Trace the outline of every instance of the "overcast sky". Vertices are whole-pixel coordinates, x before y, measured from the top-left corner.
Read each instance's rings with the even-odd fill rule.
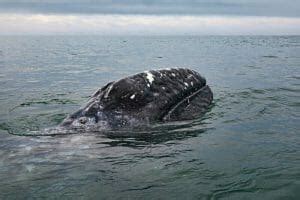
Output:
[[[0,34],[206,34],[222,35],[241,34],[300,34],[300,0],[0,0]]]

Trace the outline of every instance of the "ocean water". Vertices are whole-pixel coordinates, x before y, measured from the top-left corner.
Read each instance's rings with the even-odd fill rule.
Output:
[[[0,199],[38,199],[42,198],[61,199],[270,199],[300,199],[300,36],[153,36],[149,37],[137,36],[111,37],[103,36],[0,36]],[[113,134],[91,133],[51,136],[38,136],[45,128],[54,127],[65,117],[85,103],[93,92],[107,82],[149,69],[171,68],[169,67],[189,67],[204,75],[214,94],[213,106],[203,117],[194,120],[156,126],[155,131],[145,129],[142,133],[137,135],[130,132]]]

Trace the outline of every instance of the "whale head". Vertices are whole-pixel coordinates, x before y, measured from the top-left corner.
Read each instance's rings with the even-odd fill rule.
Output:
[[[213,95],[210,89],[206,84],[206,80],[198,73],[190,69],[178,68],[173,69],[153,70],[140,73],[109,83],[95,92],[92,96],[88,103],[77,111],[67,117],[61,124],[61,126],[73,128],[79,128],[88,129],[97,127],[105,129],[113,127],[119,127],[138,126],[142,124],[160,121],[167,121],[188,119],[192,119],[204,113],[212,101]]]

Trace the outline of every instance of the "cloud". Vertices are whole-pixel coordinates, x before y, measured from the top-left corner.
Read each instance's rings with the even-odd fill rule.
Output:
[[[188,34],[191,35],[273,35],[300,34],[300,18],[270,17],[255,17],[250,16],[246,17],[222,16],[205,16],[183,15],[81,15],[61,14],[57,15],[51,14],[0,14],[0,34],[89,34],[112,35],[180,35]]]
[[[300,1],[296,0],[214,0],[0,0],[0,13],[24,13],[47,14],[131,14],[135,15],[137,14],[144,15],[148,14],[159,15],[229,15],[252,16],[265,16],[300,17]]]

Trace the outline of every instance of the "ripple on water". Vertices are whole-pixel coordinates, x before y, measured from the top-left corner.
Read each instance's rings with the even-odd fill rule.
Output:
[[[12,111],[16,109],[16,108],[23,107],[28,107],[40,104],[46,105],[61,104],[75,104],[77,103],[72,100],[68,99],[60,99],[56,98],[52,99],[38,100],[34,101],[36,100],[33,100],[25,102],[22,103],[16,106],[9,110]]]
[[[268,58],[278,58],[278,56],[272,55],[266,55],[261,57]]]
[[[120,199],[128,197],[141,199],[299,199],[299,110],[299,48],[299,37],[257,37],[124,37],[119,38],[85,37],[52,37],[0,38],[1,50],[6,60],[1,60],[0,91],[1,108],[0,125],[0,199],[80,198],[85,199]],[[139,130],[108,131],[103,134],[87,132],[70,132],[48,128],[57,126],[65,116],[78,108],[88,97],[99,84],[116,79],[128,74],[146,70],[154,64],[157,68],[179,66],[189,66],[205,75],[214,92],[215,98],[213,108],[200,119],[184,122],[165,124],[158,124]],[[6,131],[14,134],[33,135],[29,137],[10,135]],[[25,82],[40,80],[38,84]]]

